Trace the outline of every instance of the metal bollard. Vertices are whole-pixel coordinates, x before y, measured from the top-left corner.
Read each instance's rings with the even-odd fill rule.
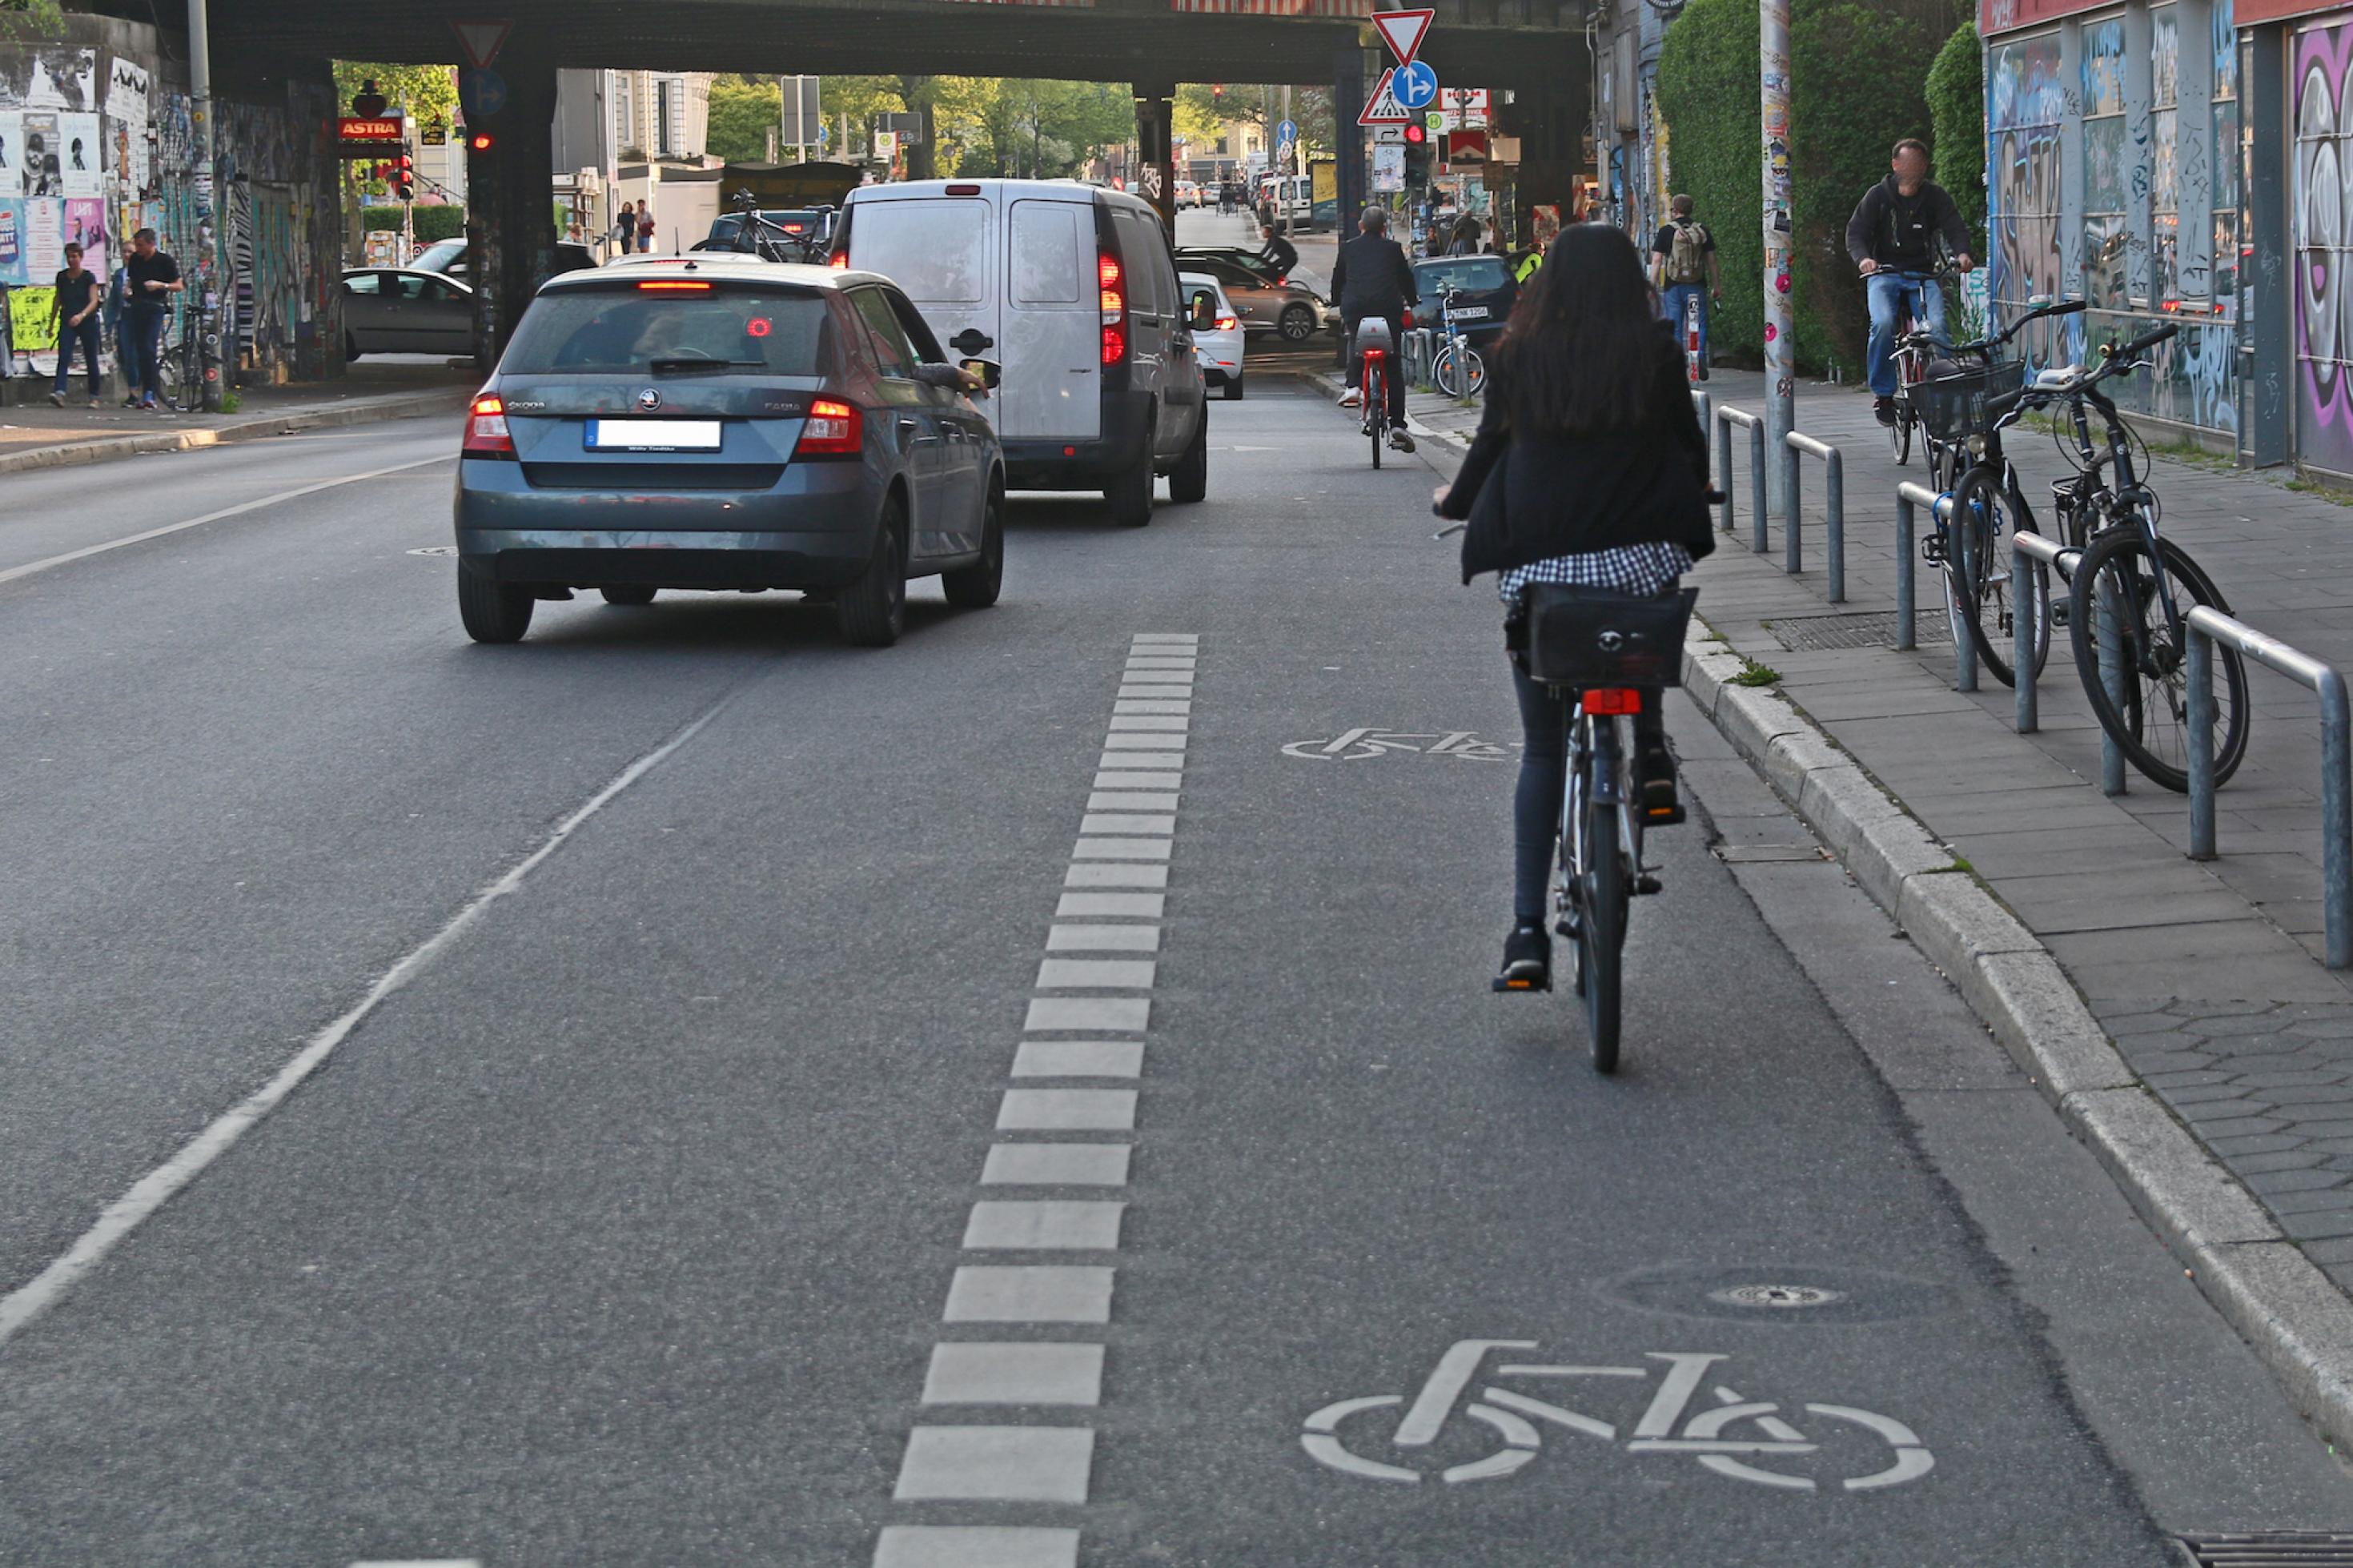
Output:
[[[2104,574],[2096,585],[2096,632],[2102,680],[2113,706],[2122,710],[2126,673],[2124,665],[2122,623],[2123,612],[2112,574]],[[2105,794],[2113,797],[2127,792],[2122,752],[2103,724],[2102,787]]]
[[[1691,393],[1696,414],[1703,429],[1708,428],[1713,424],[1713,406],[1711,392],[1694,387]]]
[[[1897,500],[1897,535],[1896,649],[1908,651],[1916,647],[1915,565],[1916,556],[1917,534],[1914,498],[1910,492],[1918,487],[1906,484],[1899,487]]]
[[[1752,550],[1763,554],[1768,548],[1766,500],[1766,448],[1763,416],[1730,406],[1718,406],[1714,411],[1719,432],[1719,450],[1722,456],[1724,504],[1722,524],[1725,531],[1732,531],[1734,514],[1729,471],[1732,460],[1728,426],[1736,424],[1747,429],[1750,437],[1752,508],[1754,516]]]
[[[1736,531],[1735,489],[1730,472],[1732,464],[1731,423],[1718,420],[1715,425],[1716,458],[1715,481],[1722,498],[1719,503],[1719,530],[1728,534]]]
[[[2037,618],[2013,605],[2012,665],[2015,686],[2015,730],[2021,734],[2035,732],[2040,728],[2033,642]],[[2017,597],[2016,585],[2031,581],[2030,555],[2021,542],[2027,536],[2022,532],[2013,532],[2011,555],[2013,600]]]
[[[2200,861],[2216,859],[2216,761],[2213,749],[2217,715],[2212,683],[2211,638],[2192,624],[2187,627],[2188,762],[2189,812],[2189,858]]]
[[[2324,881],[2327,963],[2331,969],[2353,968],[2353,710],[2348,710],[2348,695],[2345,679],[2333,668],[2326,670],[2315,688],[2321,711],[2322,729]]]
[[[1798,478],[1799,454],[1810,454],[1822,459],[1825,466],[1825,519],[1828,599],[1833,603],[1844,602],[1843,498],[1842,458],[1838,447],[1794,430],[1784,437],[1790,464],[1788,512],[1784,570],[1793,574],[1800,572],[1800,498]]]
[[[1946,587],[1948,599],[1947,618],[1956,647],[1956,690],[1971,693],[1978,689],[1978,661],[1974,639],[1961,622],[1964,618],[1952,613],[1949,599],[1954,588],[1949,576]],[[1947,549],[1957,552],[1959,563],[1958,580],[1963,584],[1976,581],[1976,564],[1974,559],[1974,529],[1957,524],[1947,529]],[[1937,497],[1933,510],[1934,514],[1950,522],[1955,504],[1949,494]]]

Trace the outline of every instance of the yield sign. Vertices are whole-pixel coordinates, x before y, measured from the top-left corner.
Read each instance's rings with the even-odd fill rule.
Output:
[[[1435,9],[1413,9],[1374,13],[1371,19],[1401,66],[1412,62],[1434,19]]]
[[[1398,101],[1393,89],[1394,70],[1385,70],[1358,119],[1359,126],[1413,123],[1421,117],[1418,114],[1406,109]]]
[[[478,68],[487,68],[498,55],[512,26],[511,20],[491,21],[454,21],[450,24],[471,64]]]

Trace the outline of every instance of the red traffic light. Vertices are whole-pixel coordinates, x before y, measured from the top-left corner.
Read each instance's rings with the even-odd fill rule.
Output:
[[[1418,122],[1408,122],[1404,129],[1404,141],[1410,145],[1419,145],[1427,142],[1428,132],[1425,124]]]
[[[487,132],[479,132],[470,135],[468,140],[468,144],[471,151],[478,153],[487,153],[494,146],[494,138]]]

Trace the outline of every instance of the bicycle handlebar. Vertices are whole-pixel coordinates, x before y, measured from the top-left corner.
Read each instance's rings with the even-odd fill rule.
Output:
[[[2178,335],[2179,322],[2166,322],[2123,344],[2109,343],[2102,348],[2102,364],[2095,370],[2078,378],[2070,386],[2045,388],[2028,386],[1988,400],[1988,413],[2000,415],[2022,404],[2040,403],[2084,394],[2105,379],[2128,374],[2137,366],[2138,356],[2149,349]]]

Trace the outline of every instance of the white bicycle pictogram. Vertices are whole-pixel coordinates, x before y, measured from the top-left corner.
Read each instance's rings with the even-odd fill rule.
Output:
[[[1418,1483],[1432,1473],[1450,1485],[1511,1476],[1535,1461],[1542,1448],[1538,1422],[1617,1445],[1621,1437],[1617,1425],[1489,1383],[1462,1403],[1490,1352],[1537,1350],[1537,1341],[1466,1340],[1449,1347],[1410,1405],[1402,1394],[1344,1399],[1315,1411],[1305,1420],[1302,1446],[1318,1462],[1346,1474],[1386,1482]],[[1686,1455],[1713,1473],[1770,1488],[1813,1491],[1816,1478],[1767,1468],[1756,1461],[1815,1454],[1823,1447],[1782,1416],[1778,1404],[1751,1401],[1720,1383],[1712,1387],[1715,1407],[1692,1409],[1724,1353],[1650,1352],[1646,1360],[1666,1363],[1660,1382],[1623,1439],[1626,1453]],[[1456,1414],[1492,1430],[1503,1446],[1484,1457],[1430,1473],[1368,1458],[1344,1443],[1341,1426],[1369,1412],[1408,1406],[1388,1442],[1402,1450],[1430,1447]],[[1892,1455],[1883,1468],[1841,1479],[1847,1492],[1880,1489],[1918,1479],[1934,1468],[1934,1456],[1905,1423],[1843,1404],[1807,1403],[1796,1413],[1862,1429],[1884,1443]],[[1494,1376],[1647,1381],[1657,1367],[1511,1363],[1495,1366]],[[1366,1438],[1377,1422],[1353,1424]]]
[[[1303,760],[1347,762],[1376,759],[1394,752],[1409,752],[1437,756],[1451,756],[1475,762],[1507,760],[1519,746],[1479,741],[1473,731],[1402,733],[1374,727],[1355,727],[1329,739],[1295,741],[1282,745],[1282,753]]]

